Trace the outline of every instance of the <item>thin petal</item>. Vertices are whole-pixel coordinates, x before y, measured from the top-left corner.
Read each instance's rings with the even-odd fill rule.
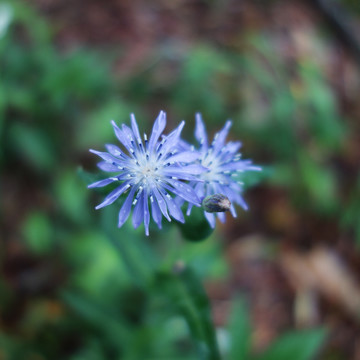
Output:
[[[219,151],[224,145],[225,141],[232,123],[231,121],[227,121],[225,124],[225,125],[221,131],[216,134],[212,143],[212,147],[213,147],[215,152]]]
[[[206,131],[205,126],[203,122],[202,117],[200,113],[197,113],[196,116],[196,121],[195,136],[199,143],[203,146],[205,150],[208,148],[208,140]]]
[[[103,202],[95,207],[95,209],[99,209],[106,206],[111,204],[125,191],[130,187],[129,181],[123,183],[109,194],[104,200]]]
[[[138,127],[134,114],[131,114],[131,122],[132,130],[135,136],[135,138],[139,147],[142,147],[142,143]]]
[[[200,200],[197,195],[193,188],[189,185],[185,183],[179,181],[173,180],[167,180],[171,185],[171,187],[166,185],[167,184],[163,184],[163,186],[172,192],[185,200],[198,206],[200,206]]]
[[[241,142],[237,141],[235,142],[229,142],[221,149],[221,153],[227,153],[231,156],[232,156],[238,152],[238,151],[241,147]]]
[[[152,189],[155,196],[155,198],[157,202],[162,213],[167,220],[171,222],[171,218],[169,216],[167,211],[167,207],[163,197],[160,193],[158,189],[155,187]]]
[[[109,178],[95,182],[95,183],[88,185],[88,188],[92,188],[103,187],[113,182],[118,180],[118,178],[116,177],[113,177]]]
[[[106,144],[105,146],[108,152],[114,156],[118,157],[119,156],[125,156],[125,155],[118,146],[111,144]]]
[[[118,165],[115,165],[106,161],[104,161],[97,164],[97,166],[102,170],[108,172],[119,172],[120,169],[122,169],[122,167]]]
[[[182,162],[186,163],[194,161],[198,159],[199,159],[200,155],[198,152],[194,151],[183,151],[185,152],[181,152],[174,154],[176,155],[171,156],[168,158],[167,159],[168,162]]]
[[[177,171],[175,170],[171,171],[167,169],[166,172],[164,170],[164,175],[168,177],[177,178],[181,180],[196,181],[202,181],[197,176],[182,172]]]
[[[197,182],[194,188],[194,190],[200,200],[202,200],[204,198],[205,192],[205,188],[204,183]],[[191,213],[191,210],[193,206],[193,204],[189,202],[189,203],[188,207],[187,212],[188,217]],[[192,186],[194,184],[193,182]]]
[[[136,148],[135,140],[133,132],[127,125],[123,124],[122,126],[122,130],[128,140],[130,150],[129,150],[131,154],[135,157],[137,146]]]
[[[224,212],[220,212],[216,213],[217,216],[222,223],[225,223],[226,219],[226,216]]]
[[[91,149],[89,151],[97,155],[107,162],[110,163],[121,164],[122,162],[121,160],[106,152],[102,152]]]
[[[122,206],[120,211],[119,212],[119,218],[118,227],[120,228],[125,222],[128,218],[131,210],[133,199],[136,189],[136,187],[132,187],[129,194],[126,199]]]
[[[156,144],[166,125],[166,116],[165,112],[161,111],[160,112],[157,118],[154,123],[152,131],[149,142],[149,147],[148,147],[150,154],[154,149]]]
[[[184,217],[182,213],[180,208],[177,205],[174,200],[170,195],[166,193],[164,197],[165,200],[171,216],[180,222],[184,223]]]
[[[140,225],[144,218],[144,191],[142,191],[139,196],[138,200],[134,208],[132,219],[133,225],[135,229]]]
[[[149,235],[149,229],[150,215],[148,201],[148,196],[147,189],[144,189],[144,209],[143,207],[144,219],[145,233],[148,237]]]
[[[164,155],[176,148],[179,140],[180,138],[181,132],[185,124],[185,121],[182,121],[175,130],[172,131],[169,135],[165,137],[162,143],[163,145],[161,151]]]
[[[185,166],[170,166],[163,168],[163,175],[170,177],[173,177],[182,180],[186,180],[203,181],[198,177],[196,176],[208,170],[204,167],[196,164],[191,164],[193,165]]]
[[[120,142],[121,142],[130,153],[133,151],[131,144],[125,133],[119,128],[113,120],[111,122],[114,129],[115,134]]]
[[[244,161],[235,161],[225,164],[221,165],[220,169],[223,171],[242,171],[249,170],[249,164]],[[257,169],[258,169],[258,167],[254,167]]]
[[[230,211],[233,217],[236,218],[237,216],[236,210],[235,209],[233,205],[233,203],[230,208]]]
[[[240,201],[237,201],[237,202],[244,210],[248,210],[248,206],[244,199],[240,196]],[[236,213],[235,216],[233,217],[236,217]]]
[[[193,149],[194,147],[195,146],[191,145],[185,141],[180,138],[177,144],[177,149],[180,151],[189,151]]]
[[[178,167],[177,166],[177,170],[182,171],[180,172],[190,173],[194,175],[198,175],[203,173],[207,171],[208,169],[205,167],[201,165],[197,164],[192,164],[184,166]]]
[[[150,198],[151,206],[151,210],[153,219],[160,229],[162,228],[161,224],[162,220],[162,214],[157,201],[155,201],[153,196],[151,194]]]
[[[190,216],[193,205],[194,204],[188,203],[188,207],[186,213],[187,216]]]
[[[214,214],[212,213],[204,212],[204,214],[211,227],[211,228],[215,228],[216,219]]]

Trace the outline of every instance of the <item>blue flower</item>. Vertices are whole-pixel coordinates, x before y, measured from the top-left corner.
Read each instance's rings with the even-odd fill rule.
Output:
[[[135,229],[144,221],[146,235],[149,235],[150,210],[149,205],[150,201],[151,216],[160,229],[163,215],[170,222],[170,216],[183,223],[184,219],[180,206],[175,199],[179,197],[193,205],[200,206],[200,200],[192,187],[182,180],[196,182],[199,174],[205,170],[201,165],[192,163],[199,157],[196,151],[179,151],[180,134],[185,124],[183,120],[178,127],[167,136],[161,136],[166,124],[166,115],[162,110],[154,123],[150,139],[144,133],[144,142],[142,141],[134,115],[131,115],[131,128],[125,125],[120,128],[112,121],[113,129],[123,148],[110,144],[106,145],[107,152],[89,150],[103,159],[98,165],[103,171],[116,173],[115,175],[87,186],[91,188],[102,187],[114,182],[119,183],[118,187],[113,190],[96,209],[104,207],[113,203],[123,194],[128,194],[120,210],[118,227],[121,227],[128,218],[133,206],[132,222]],[[176,195],[174,199],[169,193]]]
[[[244,200],[241,195],[242,191],[242,183],[237,180],[239,173],[246,171],[261,171],[260,167],[252,165],[251,160],[241,160],[241,155],[238,151],[241,146],[240,142],[225,142],[227,136],[232,123],[228,120],[222,130],[216,134],[211,144],[209,145],[205,127],[200,114],[196,114],[196,121],[195,136],[200,145],[198,150],[199,156],[199,163],[208,170],[198,175],[204,182],[190,182],[200,199],[202,199],[210,195],[219,194],[226,195],[231,202],[230,212],[236,218],[236,213],[233,203],[237,204],[246,210],[248,208]],[[203,212],[211,227],[215,228],[215,213]],[[216,214],[221,222],[225,222],[225,212],[217,212]],[[193,204],[189,203],[187,215],[190,215]]]

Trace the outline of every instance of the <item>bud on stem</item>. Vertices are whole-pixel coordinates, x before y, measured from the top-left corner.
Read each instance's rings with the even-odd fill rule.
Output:
[[[222,212],[229,211],[231,206],[231,203],[228,197],[222,194],[216,194],[205,197],[202,202],[202,208],[207,212],[211,213],[218,212]]]

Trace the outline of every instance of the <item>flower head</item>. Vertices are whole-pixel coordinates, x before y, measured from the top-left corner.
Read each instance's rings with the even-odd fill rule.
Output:
[[[110,144],[106,145],[107,152],[89,150],[103,159],[98,165],[103,171],[116,173],[113,176],[89,185],[88,188],[102,187],[114,182],[119,183],[118,187],[113,190],[96,209],[104,207],[111,204],[123,194],[127,195],[119,213],[118,227],[121,227],[128,218],[132,207],[134,207],[132,221],[135,229],[144,221],[146,235],[149,235],[150,210],[149,201],[151,209],[151,216],[160,229],[163,215],[170,222],[170,216],[181,222],[185,221],[179,205],[170,194],[171,193],[196,206],[200,206],[200,200],[192,187],[182,180],[188,180],[196,183],[198,179],[197,175],[204,171],[203,167],[198,164],[191,164],[199,155],[194,151],[180,151],[178,145],[184,121],[171,133],[159,140],[166,125],[166,115],[162,110],[154,123],[150,139],[144,133],[144,143],[140,135],[137,123],[133,114],[131,116],[131,128],[123,124],[121,128],[112,120],[114,131],[123,148]]]
[[[200,145],[198,150],[199,154],[199,163],[208,170],[198,175],[204,182],[192,182],[191,184],[200,199],[215,194],[222,194],[226,196],[231,203],[230,210],[231,214],[236,218],[236,213],[233,203],[237,204],[247,210],[247,206],[241,195],[242,191],[242,183],[237,180],[238,174],[242,172],[251,170],[256,171],[261,171],[260,167],[252,165],[251,160],[241,160],[241,155],[238,151],[241,146],[241,142],[225,142],[231,125],[231,121],[227,121],[221,131],[216,134],[211,144],[209,144],[204,124],[200,114],[196,114],[196,121],[195,136]],[[215,228],[215,214],[205,211],[203,212],[211,227]],[[217,217],[223,222],[225,221],[225,212],[216,212]],[[187,214],[190,215],[193,204],[189,203]]]

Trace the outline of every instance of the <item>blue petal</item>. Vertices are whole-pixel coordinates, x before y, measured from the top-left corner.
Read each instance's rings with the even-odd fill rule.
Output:
[[[184,223],[184,217],[181,211],[181,210],[175,202],[173,198],[168,194],[167,193],[164,197],[165,200],[171,216],[180,222]]]
[[[124,163],[121,160],[106,152],[102,152],[91,149],[89,151],[97,155],[103,159],[104,160],[110,163],[115,163],[119,164]]]
[[[189,151],[194,148],[194,147],[195,146],[191,145],[182,139],[180,138],[177,144],[177,149],[180,151]]]
[[[108,152],[114,156],[118,157],[119,156],[125,156],[125,155],[118,146],[111,144],[106,144],[105,146]]]
[[[236,211],[233,205],[233,203],[230,208],[230,211],[233,217],[236,218],[237,216]]]
[[[198,206],[200,206],[200,200],[197,195],[196,193],[191,186],[185,183],[179,181],[173,180],[167,180],[171,185],[172,187],[168,186],[164,183],[163,186],[175,194],[189,202],[194,204]]]
[[[123,183],[109,194],[104,200],[103,202],[95,207],[95,209],[99,209],[106,206],[111,204],[126,190],[130,187],[129,181],[127,181]]]
[[[224,145],[225,141],[232,123],[231,121],[227,121],[225,124],[225,125],[221,131],[216,134],[212,143],[212,147],[213,147],[215,152],[219,151]]]
[[[144,191],[142,191],[139,196],[138,200],[134,208],[132,219],[133,225],[135,229],[140,225],[144,218]]]
[[[97,166],[102,170],[108,172],[117,172],[119,171],[119,167],[118,165],[114,165],[111,163],[104,161],[97,164]]]
[[[155,186],[152,190],[155,196],[157,202],[161,211],[165,218],[169,221],[171,221],[171,219],[168,214],[167,209],[167,207],[163,197],[160,193],[158,189]]]
[[[196,116],[196,121],[195,136],[199,143],[206,149],[208,148],[208,140],[206,130],[200,113],[197,113]]]
[[[88,189],[89,188],[103,187],[113,182],[118,180],[118,178],[116,177],[112,177],[110,178],[98,181],[92,184],[88,185]]]
[[[204,183],[197,182],[194,188],[194,190],[200,200],[204,199],[205,191]],[[193,206],[193,204],[189,202],[188,208],[187,211],[187,215],[189,216],[191,212],[191,210]]]
[[[246,170],[255,171],[261,171],[263,170],[260,166],[250,165],[252,166],[248,166]]]
[[[235,162],[230,162],[226,164],[221,165],[220,169],[223,171],[242,171],[249,170],[249,165],[244,161],[233,161]]]
[[[157,201],[156,202],[152,195],[150,198],[151,202],[151,210],[153,219],[160,229],[162,228],[161,224],[162,220],[162,214]]]
[[[206,218],[209,223],[211,227],[211,228],[215,228],[216,219],[214,214],[213,213],[209,213],[204,211],[205,218]]]
[[[231,190],[234,194],[239,195],[242,190],[242,188],[238,183],[234,181],[230,181],[229,185],[228,186],[229,190]]]
[[[219,212],[216,214],[219,219],[222,223],[225,223],[226,219],[226,216],[224,212]]]
[[[248,210],[248,206],[244,199],[240,196],[240,201],[237,201],[237,202],[244,210]],[[233,217],[236,217],[236,213],[235,216]]]
[[[144,209],[143,207],[144,219],[145,233],[148,237],[149,235],[149,227],[150,217],[148,201],[148,195],[146,187],[143,192],[144,192]]]
[[[202,181],[199,177],[195,176],[202,173],[207,170],[207,169],[200,165],[192,164],[193,165],[185,166],[171,166],[164,168],[163,169],[163,175],[170,177],[174,177],[179,179],[182,180],[187,180]]]
[[[122,143],[129,152],[130,154],[133,150],[131,144],[125,133],[119,128],[113,120],[111,122],[113,126],[115,134],[120,142]]]
[[[196,181],[197,181],[204,182],[200,180],[199,180],[198,176],[193,175],[182,172],[180,172],[174,169],[172,171],[168,169],[167,169],[163,171],[164,176],[168,177],[177,178],[181,180]]]
[[[207,171],[208,169],[205,167],[201,165],[197,164],[191,164],[189,165],[178,167],[175,169],[180,172],[193,174],[194,175],[198,175],[203,173]]]
[[[149,146],[148,149],[150,153],[154,150],[156,144],[166,125],[166,116],[165,112],[161,111],[160,112],[157,118],[154,123],[152,131],[149,142]]]
[[[138,127],[134,114],[131,114],[131,122],[132,130],[134,134],[138,145],[140,146],[140,143],[142,147],[142,143]]]
[[[199,152],[193,151],[183,151],[185,152],[180,152],[174,155],[169,157],[166,161],[171,162],[181,162],[188,163],[196,160],[199,159],[200,155]]]
[[[182,121],[176,129],[171,132],[168,136],[166,136],[162,142],[163,144],[161,151],[164,154],[166,154],[177,148],[177,144],[180,139],[181,132],[186,122]]]
[[[229,142],[222,148],[221,152],[223,153],[227,153],[231,156],[232,156],[237,153],[239,149],[240,149],[242,144],[241,143],[241,142],[236,141],[238,142]]]
[[[134,154],[137,148],[133,132],[127,125],[123,124],[122,126],[122,130],[128,140],[129,148],[130,148],[130,152],[133,156],[136,154]]]
[[[131,210],[133,199],[136,189],[136,187],[132,187],[129,194],[126,199],[122,206],[120,211],[119,212],[119,216],[118,227],[120,228],[125,222],[128,218]]]

